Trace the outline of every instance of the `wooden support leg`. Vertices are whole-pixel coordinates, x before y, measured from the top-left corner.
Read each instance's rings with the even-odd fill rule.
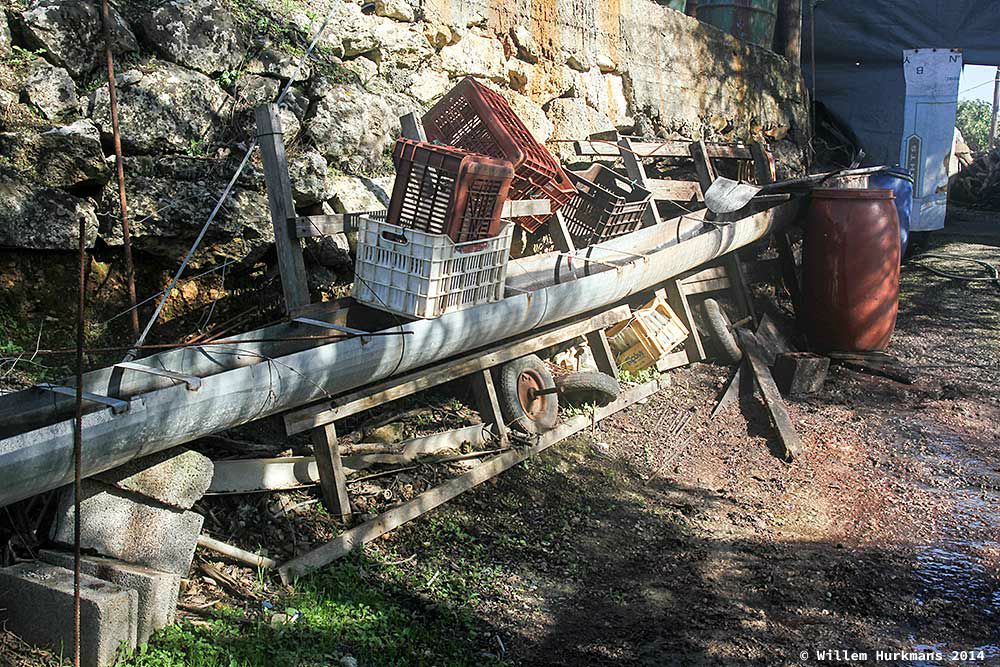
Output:
[[[346,487],[346,480],[342,465],[337,435],[334,422],[315,428],[311,432],[320,480],[320,486],[324,504],[330,513],[345,520],[350,519],[352,513],[349,498]]]
[[[731,287],[738,301],[742,307],[744,317],[748,316],[752,318],[754,325],[756,325],[757,319],[748,285],[747,285],[741,262],[736,252],[732,252],[724,256],[723,262],[729,276]]]
[[[670,280],[664,288],[656,293],[663,297],[689,330],[690,334],[685,344],[685,350],[689,363],[699,362],[706,358],[704,349],[687,297],[684,292],[683,286],[680,280]]]
[[[586,339],[589,346],[594,357],[598,370],[617,379],[618,377],[618,367],[609,343],[603,329],[599,329],[586,334]]]
[[[575,245],[569,233],[568,228],[561,212],[558,211],[550,217],[548,225],[549,232],[554,244],[558,251],[571,254],[575,252]]]
[[[508,440],[508,433],[500,407],[495,386],[490,369],[485,369],[470,375],[472,386],[478,405],[479,412],[485,424],[490,424],[495,428],[495,433],[502,443],[506,444]]]

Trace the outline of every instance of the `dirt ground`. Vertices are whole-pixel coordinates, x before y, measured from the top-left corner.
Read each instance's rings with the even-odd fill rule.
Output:
[[[200,551],[197,562],[210,564],[186,581],[181,611],[194,635],[161,636],[152,643],[154,653],[126,665],[196,664],[184,657],[195,645],[224,647],[225,660],[198,659],[197,664],[339,664],[339,655],[354,654],[360,664],[660,665],[786,665],[825,662],[918,665],[1000,662],[1000,284],[964,283],[936,276],[912,263],[904,269],[898,328],[891,349],[917,378],[912,386],[834,366],[821,393],[789,403],[789,412],[804,444],[804,455],[790,465],[777,459],[774,431],[758,398],[746,397],[711,420],[710,413],[731,369],[704,363],[672,372],[670,388],[597,425],[594,431],[560,445],[333,565],[318,589],[319,604],[336,603],[345,621],[357,625],[393,606],[415,627],[434,628],[458,644],[436,654],[441,642],[420,644],[404,623],[387,623],[393,636],[336,638],[336,656],[301,663],[275,651],[315,641],[324,626],[312,615],[295,628],[279,627],[260,608],[288,593],[275,578],[223,563]],[[337,524],[317,508],[314,491],[205,500],[198,506],[211,533],[281,560],[335,535]],[[410,497],[449,472],[437,468],[352,486],[353,499],[368,512]],[[998,260],[1000,232],[965,240],[939,235],[934,251]],[[468,413],[455,405],[436,412],[444,422],[422,424],[428,430],[460,426]],[[228,635],[203,620],[221,605],[228,607]],[[240,634],[252,635],[260,658],[239,658]],[[361,587],[379,591],[378,602],[353,598]],[[21,664],[53,664],[19,651]],[[169,648],[177,658],[155,662],[151,656]],[[258,443],[277,437],[258,425]],[[679,434],[673,428],[689,412],[692,416]]]

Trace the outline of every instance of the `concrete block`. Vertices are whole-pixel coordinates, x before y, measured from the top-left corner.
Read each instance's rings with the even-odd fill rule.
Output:
[[[0,571],[0,623],[27,642],[45,648],[72,659],[74,644],[73,633],[74,579],[72,570],[43,563],[20,563]],[[87,667],[102,667],[113,664],[121,644],[136,648],[137,593],[87,575],[81,575],[81,664]]]
[[[137,642],[141,645],[147,643],[153,632],[173,623],[181,579],[180,575],[162,572],[150,568],[100,556],[84,555],[81,560],[81,571],[85,574],[114,584],[124,589],[135,591],[138,595]],[[73,567],[73,554],[59,551],[44,550],[39,553],[39,559],[50,564],[70,569]]]
[[[94,478],[119,489],[144,495],[169,506],[184,510],[190,509],[207,491],[212,481],[214,469],[213,462],[202,454],[181,448],[175,448],[131,461],[124,465],[98,475]]]
[[[204,518],[195,513],[166,507],[91,480],[84,480],[81,507],[81,543],[84,548],[102,555],[185,577],[191,563]],[[68,488],[61,494],[56,523],[53,529],[53,541],[69,546],[73,541],[74,510],[72,489]]]

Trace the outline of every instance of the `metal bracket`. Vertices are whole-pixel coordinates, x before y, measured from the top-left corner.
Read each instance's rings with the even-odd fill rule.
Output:
[[[334,324],[306,317],[294,317],[292,322],[341,332],[353,336],[360,337],[362,344],[367,344],[370,339],[370,332]]]
[[[114,365],[115,367],[133,371],[143,373],[164,377],[186,383],[188,391],[197,391],[201,388],[202,379],[196,376],[188,375],[164,369],[147,366],[131,362],[122,362]]]
[[[121,414],[128,411],[130,405],[128,401],[111,397],[95,394],[88,392],[82,392],[82,399],[86,401],[100,404],[111,408],[114,414]],[[45,383],[36,385],[37,389],[75,398],[76,394],[76,388]]]

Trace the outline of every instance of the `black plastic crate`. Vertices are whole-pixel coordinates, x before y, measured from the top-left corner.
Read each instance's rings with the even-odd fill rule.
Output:
[[[600,164],[595,164],[585,172],[567,172],[577,191],[561,212],[576,248],[581,248],[608,240],[634,231],[640,227],[646,207],[651,204],[651,193],[619,173]]]

